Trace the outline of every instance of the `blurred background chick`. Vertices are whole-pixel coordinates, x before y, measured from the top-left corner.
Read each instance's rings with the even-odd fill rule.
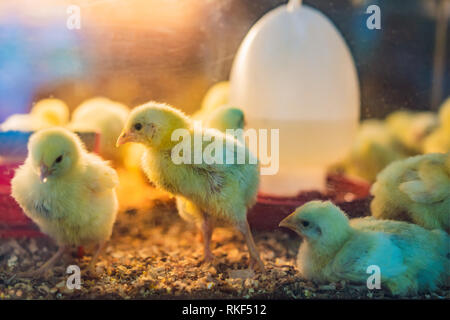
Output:
[[[433,154],[420,155],[401,160],[394,162],[387,167],[378,175],[376,180],[371,189],[371,193],[374,197],[371,203],[371,211],[373,216],[380,219],[387,219],[409,221],[428,229],[434,229],[438,228],[450,232],[450,153],[431,153]]]
[[[370,182],[375,181],[377,174],[389,164],[394,161],[406,157],[406,155],[399,146],[394,137],[387,128],[383,121],[374,119],[363,121],[359,127],[355,141],[350,152],[344,160],[344,161],[336,166],[337,169],[342,170],[348,175],[358,177]]]
[[[201,108],[192,116],[195,118],[201,118],[209,114],[213,111],[222,106],[228,105],[229,101],[229,97],[230,85],[228,81],[223,81],[215,84],[210,87],[204,96],[201,103]]]
[[[0,125],[0,129],[3,131],[24,131],[28,132],[48,128],[55,126],[62,126],[66,125],[69,119],[69,110],[64,101],[57,99],[49,98],[40,100],[33,105],[29,114],[14,114],[9,117]]]
[[[428,136],[426,138],[423,144],[423,153],[445,153],[450,152],[450,96],[442,105],[439,112],[439,126]]]
[[[414,155],[422,153],[422,146],[423,142],[427,137],[438,125],[438,120],[437,115],[433,112],[413,112],[405,110],[390,113],[385,120],[387,127],[393,136],[409,155]]]
[[[129,112],[128,107],[122,104],[103,97],[95,97],[85,101],[76,108],[73,112],[69,128],[74,131],[92,131],[100,133],[100,154],[104,159],[113,161],[115,165],[121,165],[126,155],[125,148],[115,149],[115,143],[120,134]]]
[[[93,97],[80,104],[73,112],[71,121],[68,127],[72,130],[82,132],[89,131],[99,132],[100,136],[99,153],[103,159],[111,161],[118,173],[120,182],[117,188],[120,206],[122,210],[134,209],[138,207],[142,207],[143,202],[148,198],[148,185],[140,166],[143,153],[145,149],[143,146],[133,143],[116,148],[116,142],[124,125],[130,111],[128,107],[121,103],[109,99],[105,97]],[[128,192],[131,190],[136,190],[133,192]]]

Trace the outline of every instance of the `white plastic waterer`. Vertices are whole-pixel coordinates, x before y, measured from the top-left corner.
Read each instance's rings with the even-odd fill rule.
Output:
[[[342,158],[349,150],[358,125],[360,104],[358,79],[355,66],[349,50],[343,38],[329,19],[316,9],[301,4],[301,0],[290,0],[287,5],[283,5],[267,13],[252,27],[240,46],[231,71],[231,84],[230,103],[244,109],[248,128],[263,129],[279,129],[279,170],[276,175],[262,175],[260,191],[267,193],[287,196],[296,194],[302,190],[325,190],[327,167]],[[257,155],[255,146],[250,146]]]

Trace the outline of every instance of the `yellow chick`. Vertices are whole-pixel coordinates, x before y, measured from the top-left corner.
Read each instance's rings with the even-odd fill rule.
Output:
[[[242,110],[224,105],[212,111],[210,114],[206,115],[204,119],[199,119],[203,125],[209,128],[213,128],[225,133],[227,129],[234,129],[232,130],[244,129],[244,114]],[[179,214],[186,222],[196,222],[199,229],[202,230],[202,216],[197,207],[186,198],[179,196],[176,199],[176,203]],[[238,141],[243,142],[243,131],[237,131],[234,136]]]
[[[439,113],[439,127],[428,136],[425,140],[423,144],[423,153],[445,153],[450,152],[450,98],[448,98],[441,107]]]
[[[234,138],[238,139],[242,143],[244,142],[243,131],[245,124],[245,118],[244,113],[240,108],[232,107],[227,105],[223,105],[207,113],[203,113],[195,115],[191,118],[194,120],[200,121],[204,127],[216,129],[226,134],[226,129],[231,129],[236,130],[233,134]]]
[[[96,131],[100,133],[100,154],[104,159],[111,160],[117,165],[122,164],[127,153],[126,148],[115,149],[115,143],[124,125],[129,112],[129,108],[120,103],[101,97],[96,97],[85,101],[74,110],[69,128],[74,131]]]
[[[227,129],[244,129],[245,121],[244,114],[242,110],[238,108],[232,107],[227,105],[223,105],[206,114],[203,114],[201,118],[193,117],[194,120],[201,120],[203,125],[209,128],[214,128],[220,131],[225,133]]]
[[[69,120],[69,109],[67,105],[62,100],[51,98],[43,99],[39,101],[35,104],[31,110],[31,115],[45,120],[54,126],[63,126],[67,124]]]
[[[69,246],[76,246],[92,244],[98,244],[98,249],[91,261],[90,270],[94,267],[97,258],[106,241],[110,238],[117,211],[118,205],[114,188],[119,181],[115,171],[99,157],[86,151],[81,141],[76,134],[62,128],[52,128],[39,131],[31,136],[28,146],[28,156],[24,164],[17,169],[11,183],[13,196],[25,213],[31,219],[40,227],[41,231],[53,238],[59,246],[58,252],[40,268],[25,275],[30,276],[41,275],[56,262]]]
[[[6,119],[0,126],[0,130],[5,131],[11,130],[18,131],[35,131],[56,126],[65,126],[69,119],[69,110],[67,105],[62,100],[50,98],[48,99],[43,99],[37,102],[32,108],[29,114],[15,114]]]
[[[395,138],[401,143],[407,152],[411,155],[422,153],[422,146],[425,139],[438,125],[438,120],[434,112],[420,112],[398,111],[389,115],[386,119],[386,125]]]
[[[377,174],[390,163],[396,160],[404,158],[406,156],[397,145],[394,138],[387,128],[383,121],[377,120],[366,120],[361,123],[354,143],[350,152],[342,164],[338,165],[349,175],[355,176],[371,182],[375,181]]]
[[[444,154],[436,153],[416,156],[394,162],[384,169],[378,176],[376,181],[371,188],[371,193],[374,197],[371,203],[371,207],[372,215],[377,218],[382,219],[402,220],[415,223],[427,229],[443,229],[450,233],[450,153]]]
[[[444,284],[448,273],[448,263],[447,259],[449,236],[441,230],[429,231],[418,226],[402,222],[396,222],[380,220],[361,220],[352,223],[340,209],[329,201],[312,201],[300,207],[281,222],[280,226],[289,228],[301,235],[304,240],[300,247],[297,258],[297,265],[302,274],[308,279],[321,283],[345,280],[351,282],[366,284],[370,275],[367,270],[369,266],[378,266],[381,274],[381,286],[386,287],[394,295],[410,295],[418,292],[435,290],[439,285]]]
[[[210,242],[213,229],[213,224],[217,221],[224,221],[230,223],[244,235],[250,254],[250,265],[265,269],[257,251],[246,217],[247,211],[255,202],[259,181],[259,166],[256,159],[245,146],[232,137],[225,135],[218,130],[207,128],[195,128],[189,118],[180,111],[167,105],[154,102],[150,102],[132,110],[117,144],[121,145],[127,142],[139,142],[147,147],[142,161],[143,169],[147,176],[155,185],[177,197],[184,197],[190,207],[181,211],[193,215],[182,217],[200,225],[203,235],[205,260],[209,262],[213,257],[210,248]],[[205,150],[215,145],[214,152],[221,150],[223,155],[227,160],[232,157],[234,164],[222,164],[204,158]],[[242,165],[236,162],[237,155],[243,155],[246,161]],[[183,139],[182,143],[177,139],[173,139],[172,135],[180,133]],[[195,155],[199,155],[198,140],[202,151],[201,159],[195,159]],[[185,161],[174,160],[176,156],[181,154]],[[186,149],[179,149],[180,144],[187,145]],[[219,144],[213,143],[217,140]]]
[[[205,114],[209,114],[214,110],[221,106],[229,104],[229,97],[230,85],[228,81],[223,81],[215,84],[208,90],[203,99],[201,105],[201,109],[193,116],[197,117],[201,117]]]

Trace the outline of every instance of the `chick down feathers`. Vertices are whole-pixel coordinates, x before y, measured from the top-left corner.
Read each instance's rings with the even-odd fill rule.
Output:
[[[430,231],[409,223],[384,220],[376,220],[372,218],[349,220],[341,210],[330,202],[312,201],[299,208],[279,225],[291,228],[305,238],[300,247],[297,259],[297,266],[306,278],[319,282],[334,282],[342,280],[365,284],[369,276],[367,268],[374,265],[380,267],[381,277],[381,285],[388,288],[395,295],[408,295],[423,291],[433,290],[444,282],[448,274],[448,261],[447,257],[449,236],[441,230]]]
[[[230,223],[240,231],[245,236],[251,256],[251,264],[257,262],[260,268],[264,268],[254,244],[246,218],[247,210],[255,203],[259,180],[259,163],[246,146],[230,136],[226,135],[215,129],[205,128],[196,125],[185,115],[180,111],[168,105],[151,102],[134,109],[131,113],[123,131],[118,141],[119,145],[126,142],[136,142],[144,144],[146,148],[142,163],[143,169],[147,176],[155,185],[179,198],[178,203],[181,215],[184,219],[202,224],[205,249],[205,259],[210,260],[212,255],[209,249],[209,243],[212,231],[211,222],[222,221]]]
[[[27,215],[39,226],[41,230],[52,238],[60,245],[84,245],[108,240],[111,234],[117,211],[118,205],[114,188],[119,181],[115,171],[99,157],[86,151],[78,136],[62,128],[42,130],[32,136],[28,146],[29,154],[24,164],[18,168],[12,181],[12,195]],[[40,170],[41,166],[48,166],[51,173],[45,182],[40,179]],[[64,159],[52,161],[58,159],[62,154]]]
[[[384,169],[378,176],[376,181],[371,188],[371,192],[374,197],[371,203],[371,210],[374,217],[381,219],[403,220],[415,223],[427,229],[442,229],[450,232],[450,169],[449,164],[450,153],[444,154],[436,153],[432,154],[421,155],[394,162]]]

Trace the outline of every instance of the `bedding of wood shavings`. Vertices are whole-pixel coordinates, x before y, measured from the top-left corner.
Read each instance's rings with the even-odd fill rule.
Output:
[[[140,210],[133,209],[123,210],[119,215],[110,243],[97,264],[97,277],[87,276],[84,271],[90,261],[91,251],[86,247],[87,254],[78,259],[75,247],[72,255],[68,254],[49,273],[45,279],[22,279],[14,275],[18,272],[36,268],[48,259],[57,249],[54,243],[48,238],[27,239],[0,239],[0,299],[203,299],[251,298],[264,299],[364,299],[393,298],[390,294],[382,290],[368,290],[363,286],[357,286],[343,282],[319,285],[304,280],[296,270],[294,264],[300,240],[282,231],[255,233],[255,240],[266,266],[266,273],[260,274],[248,269],[248,255],[243,238],[231,229],[218,228],[214,231],[212,248],[217,260],[210,264],[202,264],[202,246],[198,234],[193,226],[187,224],[178,217],[173,201],[153,200],[151,206]],[[80,266],[82,273],[81,289],[69,290],[65,284],[69,274],[65,273],[67,266],[73,264]],[[420,295],[412,298],[429,299],[450,299],[450,288],[444,288],[433,293]]]

